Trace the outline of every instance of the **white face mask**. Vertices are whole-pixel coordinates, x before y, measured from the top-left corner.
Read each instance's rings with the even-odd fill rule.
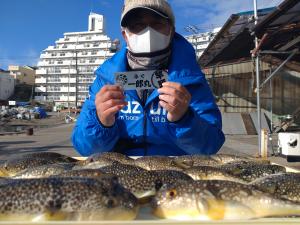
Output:
[[[150,53],[162,50],[168,47],[170,43],[171,31],[169,35],[165,35],[148,26],[138,34],[131,34],[130,36],[126,28],[125,31],[129,44],[129,48],[131,52],[136,53]]]

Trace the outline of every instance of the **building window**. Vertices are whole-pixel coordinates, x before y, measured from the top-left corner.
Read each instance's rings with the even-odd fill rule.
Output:
[[[83,53],[82,51],[82,55],[87,55],[88,53],[84,51]]]
[[[90,54],[95,55],[97,54],[97,51],[91,51],[93,52]]]
[[[84,47],[90,47],[90,44],[84,44]]]
[[[63,64],[63,61],[62,60],[58,60],[57,63],[58,64]]]
[[[95,18],[92,18],[91,25],[91,31],[95,31]]]
[[[66,36],[65,41],[69,41],[70,40],[68,36],[67,38]]]
[[[52,53],[51,56],[56,56],[57,54],[56,53]]]
[[[67,48],[67,45],[63,45],[62,48]]]
[[[94,43],[93,46],[94,47],[99,47],[99,44],[98,43]]]
[[[65,56],[65,53],[60,53],[60,56]]]
[[[86,39],[87,40],[91,40],[91,36],[87,36]]]

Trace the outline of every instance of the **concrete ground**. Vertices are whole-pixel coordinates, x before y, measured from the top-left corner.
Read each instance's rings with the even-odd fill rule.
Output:
[[[35,152],[40,151],[46,151],[57,152],[74,157],[79,156],[72,146],[70,138],[71,134],[74,124],[65,124],[54,127],[35,129],[33,136],[28,136],[25,134],[0,136],[0,160],[5,160],[10,157],[16,155]],[[253,135],[227,135],[225,143],[220,151],[222,153],[256,156],[258,152],[257,136]],[[276,163],[282,164],[286,166],[293,167],[300,169],[300,163],[287,163],[285,159],[280,157],[270,157],[271,160]]]
[[[59,153],[71,156],[79,156],[73,148],[70,139],[71,133],[73,128],[73,124],[65,124],[54,127],[48,128],[34,129],[34,135],[28,136],[25,134],[0,136],[0,160],[4,160],[11,156],[20,154],[29,153],[40,151],[44,151],[59,152]]]

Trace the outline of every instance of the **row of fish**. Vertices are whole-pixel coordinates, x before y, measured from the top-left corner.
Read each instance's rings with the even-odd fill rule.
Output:
[[[232,219],[241,219],[300,215],[300,174],[286,172],[284,167],[276,165],[271,165],[269,161],[231,155],[220,154],[211,156],[191,155],[175,157],[155,156],[145,156],[135,160],[119,153],[108,153],[94,154],[85,160],[79,161],[67,156],[50,152],[41,152],[15,157],[6,161],[0,165],[0,220],[27,220],[31,221],[50,220],[131,220],[136,218],[140,207],[151,207],[154,215],[160,218],[209,220]]]

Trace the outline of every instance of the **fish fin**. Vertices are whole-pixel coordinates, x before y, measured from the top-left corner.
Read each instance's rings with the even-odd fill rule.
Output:
[[[214,199],[206,199],[207,203],[209,207],[208,206],[207,216],[213,220],[222,220],[225,216],[225,205],[224,201],[222,201]]]
[[[51,212],[49,211],[39,215],[32,219],[32,222],[49,221],[61,221],[65,220],[70,219],[69,213],[59,212]]]
[[[205,215],[209,218],[213,220],[221,220],[224,218],[225,214],[225,205],[224,201],[217,200],[213,198],[202,198],[198,201],[197,202],[197,207],[200,214],[201,215]]]

